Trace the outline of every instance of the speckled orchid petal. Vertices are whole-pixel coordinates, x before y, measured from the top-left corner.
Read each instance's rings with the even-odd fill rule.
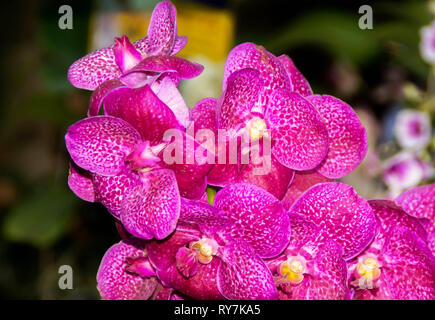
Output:
[[[369,247],[373,250],[377,249],[380,250],[390,235],[390,232],[397,226],[407,227],[414,232],[425,241],[427,240],[427,234],[423,226],[418,219],[409,215],[392,201],[388,200],[369,200],[369,203],[372,208],[377,219],[377,230],[375,238]]]
[[[130,76],[135,73],[147,73],[152,72],[156,73],[171,72],[175,72],[180,78],[185,79],[190,79],[196,77],[201,74],[204,68],[203,66],[197,63],[192,62],[182,58],[173,56],[150,56],[145,58],[140,62],[133,68],[127,71],[121,78],[121,80]]]
[[[231,220],[226,218],[223,211],[217,208],[206,203],[200,201],[190,200],[182,198],[181,201],[181,207],[179,221],[186,223],[191,224],[205,235],[208,237],[213,237],[217,232],[223,230],[221,229],[228,228],[232,224]]]
[[[248,182],[256,185],[264,189],[272,194],[280,200],[283,198],[294,176],[294,170],[290,169],[283,165],[276,159],[274,155],[267,155],[262,152],[264,151],[262,140],[259,143],[259,153],[251,152],[249,164],[242,164],[241,166],[240,173],[235,182]],[[266,158],[270,156],[270,160]],[[270,161],[270,167],[268,162],[268,161]]]
[[[292,86],[292,91],[299,93],[302,96],[308,96],[313,94],[312,90],[307,80],[297,68],[291,58],[284,54],[278,57],[279,60],[283,65],[290,79]]]
[[[278,296],[272,275],[267,267],[259,256],[255,254],[251,247],[246,243],[242,241],[238,241],[224,247],[220,251],[219,256],[222,260],[218,270],[217,281],[219,290],[225,298],[233,300],[269,300],[276,299]]]
[[[153,11],[147,33],[150,46],[148,49],[147,54],[152,55],[163,55],[170,54],[173,48],[177,33],[176,10],[175,6],[170,1],[162,1],[156,5]]]
[[[129,187],[139,182],[139,178],[137,174],[134,173],[127,168],[124,168],[121,172],[114,176],[103,176],[94,174],[92,177],[93,185],[95,189],[95,201],[99,202],[105,206],[108,210],[115,218],[120,219],[122,206],[122,201],[125,193]]]
[[[81,199],[90,202],[95,202],[95,192],[92,180],[92,176],[90,172],[84,170],[79,167],[72,162],[70,162],[70,166],[68,178],[68,185],[73,192]]]
[[[284,207],[288,210],[291,206],[296,200],[298,198],[308,189],[312,186],[319,183],[330,182],[331,180],[318,173],[317,171],[312,170],[310,171],[296,171],[293,179],[285,194],[284,198],[282,200]]]
[[[331,179],[340,178],[350,173],[359,165],[366,155],[368,144],[367,135],[366,131],[354,110],[349,105],[334,97],[326,95],[313,95],[306,98],[316,107],[328,129],[329,143],[329,150],[326,158],[317,169],[318,172]]]
[[[107,94],[116,89],[125,86],[122,82],[117,79],[112,79],[102,83],[100,86],[98,86],[92,94],[90,99],[90,103],[87,115],[90,117],[95,116],[99,114],[100,108]]]
[[[187,127],[190,117],[190,110],[186,104],[182,96],[176,86],[171,77],[165,76],[160,81],[156,81],[151,84],[151,88],[158,98],[172,110],[175,116],[178,121],[183,127]]]
[[[219,129],[233,130],[237,131],[240,129],[245,127],[245,123],[252,117],[251,111],[257,101],[260,90],[263,86],[263,82],[260,78],[260,73],[256,70],[247,68],[236,71],[230,75],[227,81],[227,85],[219,101],[217,115],[218,113],[218,125]]]
[[[293,92],[282,90],[277,90],[274,94],[269,105],[265,116],[266,122],[271,131],[271,135],[273,143],[272,152],[277,159],[284,165],[295,170],[310,170],[318,166],[325,157],[328,152],[328,131],[321,117],[312,104],[298,94]]]
[[[157,170],[153,170],[143,175],[141,181],[135,184],[128,189],[124,195],[122,206],[121,220],[127,231],[137,237],[145,239],[152,239],[150,238],[162,239],[166,237],[175,230],[180,211],[180,197],[174,173],[172,171],[164,169]]]
[[[74,162],[80,167],[91,172],[103,175],[114,175],[120,172],[125,166],[124,159],[135,147],[140,141],[140,135],[130,124],[123,120],[118,118],[107,116],[97,116],[81,120],[70,126],[65,136],[66,146]]]
[[[175,55],[179,52],[186,46],[188,39],[186,36],[177,36],[175,40],[174,45],[170,54],[171,55]]]
[[[342,247],[335,242],[329,239],[319,251],[314,261],[315,265],[316,275],[311,280],[311,284],[308,290],[308,299],[313,300],[345,300],[351,295],[347,286],[347,269],[345,260],[342,257]]]
[[[214,199],[214,205],[225,212],[224,216],[234,222],[231,226],[225,230],[232,238],[244,240],[253,248],[258,255],[264,258],[276,256],[284,250],[288,243],[290,238],[290,224],[288,215],[280,202],[271,194],[261,188],[249,183],[239,183],[229,185],[218,192]]]
[[[115,62],[115,55],[113,49],[113,45],[90,53],[72,64],[68,71],[68,79],[74,87],[90,90],[96,89],[99,85],[108,80],[119,78],[123,74]]]
[[[308,219],[302,215],[294,214],[289,214],[291,229],[290,241],[285,251],[287,254],[291,254],[296,255],[299,251],[306,243],[314,238],[319,232],[319,227],[312,222],[308,221]]]
[[[146,244],[146,249],[150,260],[153,266],[159,271],[168,269],[172,265],[176,263],[176,255],[180,247],[187,247],[190,242],[199,240],[201,236],[200,231],[193,229],[185,229],[177,228],[177,230],[167,238],[158,241],[156,240],[148,241]]]
[[[428,231],[431,232],[435,230],[435,182],[433,184],[415,187],[408,190],[404,192],[395,199],[395,202],[405,210],[409,214],[418,218],[425,218],[432,222],[427,226]]]
[[[209,129],[214,133],[216,138],[217,132],[217,116],[216,111],[218,103],[218,100],[214,98],[204,98],[196,103],[191,112],[191,126],[194,125],[194,134],[196,135],[197,131],[203,129]]]
[[[185,295],[194,299],[209,300],[220,300],[225,299],[218,290],[217,281],[217,273],[218,267],[221,263],[220,259],[214,259],[208,264],[199,264],[195,275],[186,279],[177,269],[175,265],[171,265],[167,270],[158,271],[158,277],[175,289]]]
[[[153,143],[157,143],[161,142],[165,133],[169,129],[180,129],[182,128],[172,110],[158,98],[156,94],[151,89],[147,84],[146,86],[138,88],[132,88],[124,87],[110,93],[106,96],[104,104],[104,110],[105,114],[123,119],[136,128],[140,133],[143,140],[147,140]]]
[[[393,298],[403,300],[435,300],[435,259],[430,250],[422,239],[408,228],[404,227],[396,227],[392,232],[383,249],[382,254],[385,265],[382,270],[385,275],[386,284]]]
[[[344,253],[343,258],[348,260],[359,254],[372,240],[375,234],[376,220],[372,209],[367,201],[358,195],[352,187],[342,183],[334,182],[316,184],[306,191],[292,206],[289,211],[292,214],[300,214],[305,216],[307,220],[319,226],[319,232],[316,238],[304,247],[308,253],[315,252],[318,247],[329,239],[333,240],[342,246]]]
[[[127,258],[146,257],[143,246],[133,243],[123,241],[112,246],[105,254],[101,262],[97,275],[97,287],[100,293],[102,299],[111,300],[144,300],[150,298],[154,291],[158,283],[156,277],[147,278],[143,278],[135,274],[130,273],[126,271],[127,263]]]
[[[241,139],[238,137],[227,138],[218,135],[218,138],[216,142],[216,162],[207,177],[208,181],[208,184],[215,186],[226,186],[227,184],[235,182],[240,172],[241,160]]]
[[[290,81],[286,71],[278,58],[268,52],[261,46],[256,45],[253,43],[242,43],[231,50],[226,60],[223,81],[223,90],[227,87],[229,77],[234,72],[246,68],[250,68],[258,70],[264,85],[264,90],[260,97],[258,104],[258,108],[265,110],[269,103],[273,91],[279,88],[287,90],[291,90],[292,89]]]
[[[206,162],[205,160],[203,163],[198,155],[206,154],[207,151],[196,141],[190,136],[183,132],[178,131],[179,134],[174,134],[174,136],[170,138],[169,145],[175,144],[175,149],[179,148],[182,152],[182,153],[177,160],[177,150],[175,150],[175,158],[172,158],[172,155],[168,155],[170,152],[166,150],[160,155],[162,159],[161,166],[173,170],[175,174],[180,192],[181,196],[193,199],[198,199],[202,196],[206,189],[206,177],[213,165]]]

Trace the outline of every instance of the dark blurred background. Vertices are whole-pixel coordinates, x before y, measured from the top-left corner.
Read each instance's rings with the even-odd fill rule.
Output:
[[[86,115],[90,92],[74,88],[67,80],[67,69],[73,62],[93,49],[92,39],[98,36],[95,14],[127,12],[150,12],[157,1],[11,1],[3,4],[0,20],[2,24],[0,138],[0,297],[4,299],[98,299],[95,276],[101,259],[107,249],[119,239],[113,219],[100,204],[87,203],[77,198],[67,187],[68,159],[63,137],[68,126]],[[174,1],[180,15],[190,12],[178,34],[209,39],[213,51],[215,34],[195,36],[196,16],[193,9],[204,10],[210,14],[222,13],[230,20],[221,44],[215,44],[226,54],[232,46],[245,41],[259,43],[276,55],[288,53],[316,91],[337,96],[353,106],[368,125],[375,146],[388,136],[384,124],[390,113],[405,104],[402,89],[404,83],[411,82],[424,90],[430,66],[423,61],[419,52],[419,28],[432,22],[427,1],[299,1],[295,4],[288,1],[261,0],[204,1]],[[201,87],[201,83],[219,89],[224,55],[207,52],[202,56],[201,45],[187,52],[189,56],[207,65],[216,72],[190,86],[181,87],[190,107],[203,95],[219,95],[219,91]],[[73,268],[74,290],[60,290],[58,286],[58,268],[65,263]],[[73,8],[73,30],[62,30],[58,27],[59,7],[67,3]],[[360,30],[358,8],[364,4],[372,5],[374,18],[372,30]],[[383,185],[378,180],[375,184],[382,195]]]

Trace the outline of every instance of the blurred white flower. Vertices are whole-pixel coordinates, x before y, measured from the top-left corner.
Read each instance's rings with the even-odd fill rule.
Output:
[[[420,49],[421,55],[425,61],[426,61],[431,64],[435,63],[435,21],[429,26],[423,27],[420,31],[421,38],[420,45]]]
[[[405,189],[418,185],[429,174],[427,164],[413,154],[409,152],[404,151],[390,158],[384,163],[383,168],[382,178],[388,187],[392,197],[396,197]]]
[[[430,118],[426,113],[408,109],[406,109],[399,112],[396,118],[394,126],[394,133],[398,143],[402,148],[409,149],[419,150],[423,149],[430,143],[431,137],[431,129]]]

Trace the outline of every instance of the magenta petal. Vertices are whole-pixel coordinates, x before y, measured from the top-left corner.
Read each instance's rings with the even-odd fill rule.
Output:
[[[181,247],[177,252],[175,257],[176,261],[176,266],[179,272],[186,278],[188,278],[194,276],[198,270],[198,263],[196,260],[196,253],[190,249],[185,247]]]
[[[207,163],[205,158],[203,163],[198,155],[198,154],[205,155],[208,151],[204,149],[201,145],[190,136],[178,130],[178,134],[174,134],[173,138],[170,142],[169,146],[163,152],[161,165],[174,171],[177,181],[181,196],[193,199],[198,199],[202,196],[206,189],[206,177],[212,166],[212,164]],[[175,149],[175,157],[173,157],[170,147],[172,144]],[[181,153],[177,159],[177,149],[183,152]],[[214,153],[210,155],[214,158]]]
[[[137,129],[141,135],[143,140],[147,140],[153,143],[157,143],[161,142],[166,131],[173,128],[178,129],[182,128],[172,110],[158,98],[156,94],[151,89],[147,84],[146,86],[138,88],[132,88],[124,87],[112,92],[105,97],[104,108],[105,114],[123,119],[129,123]]]
[[[240,173],[236,180],[238,182],[247,182],[252,183],[266,190],[280,200],[283,198],[294,176],[294,170],[290,169],[283,165],[276,159],[274,155],[267,155],[263,154],[263,144],[260,140],[259,147],[260,145],[260,153],[251,152],[249,164],[242,164],[241,167]],[[270,168],[269,166],[268,161],[267,157],[270,157]]]
[[[115,62],[115,57],[113,49],[113,45],[90,53],[82,58],[74,62],[70,67],[68,71],[68,79],[74,87],[90,90],[93,90],[105,81],[118,78],[123,74]]]
[[[284,250],[288,243],[290,238],[290,224],[288,215],[282,205],[273,195],[262,189],[252,184],[246,183],[230,184],[218,192],[214,199],[214,205],[225,212],[224,216],[234,223],[223,232],[230,234],[232,238],[245,240],[254,250],[257,254],[264,258],[276,256]]]
[[[151,56],[147,57],[140,62],[133,68],[126,72],[123,77],[127,77],[134,73],[140,73],[155,72],[159,73],[168,72],[176,72],[179,77],[183,79],[190,79],[196,77],[201,74],[204,68],[202,65],[195,63],[179,57],[171,56],[163,56]]]
[[[155,270],[146,256],[134,257],[130,257],[130,256],[126,258],[127,264],[127,266],[125,270],[129,272],[130,273],[135,274],[143,278],[148,278],[156,275]]]
[[[220,257],[222,261],[218,269],[217,281],[219,290],[225,298],[236,300],[266,300],[277,299],[277,292],[272,275],[267,267],[259,256],[254,253],[250,246],[240,240],[220,249]]]
[[[195,104],[195,105],[191,112],[191,126],[194,126],[194,133],[196,137],[198,130],[205,129],[209,129],[214,133],[216,138],[217,132],[217,116],[216,112],[217,108],[218,100],[214,98],[204,98]]]
[[[127,231],[138,238],[148,239],[154,238],[159,239],[163,239],[173,232],[176,226],[180,211],[180,198],[175,176],[172,171],[163,169],[151,171],[145,174],[140,182],[136,183],[126,191],[122,204],[121,220]]]
[[[218,126],[220,129],[233,130],[237,131],[240,129],[245,127],[245,123],[252,117],[251,110],[255,105],[261,88],[263,87],[263,83],[259,76],[261,74],[256,70],[247,68],[235,72],[230,75],[227,81],[227,85],[220,99],[217,112],[218,116]]]
[[[120,219],[122,206],[122,201],[125,193],[129,187],[139,182],[139,177],[134,173],[127,168],[125,168],[118,174],[114,176],[109,176],[93,175],[93,185],[95,189],[95,201],[99,202],[105,206],[108,210],[115,218]]]
[[[79,121],[69,127],[65,136],[66,146],[74,162],[83,169],[102,175],[114,175],[118,173],[125,167],[124,160],[127,155],[131,152],[140,141],[140,135],[130,124],[121,119],[107,116],[98,116],[87,118]]]
[[[287,90],[291,90],[291,85],[290,80],[283,66],[275,56],[268,52],[261,46],[256,45],[253,43],[242,43],[231,50],[226,60],[223,82],[223,90],[227,86],[230,75],[235,71],[247,68],[251,68],[259,71],[265,88],[260,100],[260,105],[264,108],[269,104],[269,100],[274,90],[281,88]]]
[[[316,107],[328,129],[329,143],[329,150],[326,158],[320,165],[317,171],[326,177],[334,179],[343,177],[351,172],[359,165],[366,155],[368,145],[367,134],[357,115],[349,105],[338,99],[327,95],[313,95],[306,98]]]
[[[172,265],[176,264],[176,255],[179,249],[179,248],[187,246],[190,242],[199,240],[201,236],[200,232],[194,230],[193,232],[178,229],[167,238],[159,241],[155,240],[146,242],[146,249],[150,260],[153,266],[159,271],[168,269]]]
[[[297,255],[299,251],[306,243],[314,238],[319,232],[319,227],[312,222],[308,221],[308,219],[302,215],[294,214],[290,214],[289,217],[290,221],[291,229],[290,241],[287,248],[285,252],[293,255]]]
[[[68,180],[68,185],[73,192],[80,198],[86,201],[93,202],[95,201],[95,193],[91,175],[90,172],[84,170],[75,165],[74,163],[70,162],[70,166]]]
[[[113,300],[125,300],[148,299],[153,293],[157,285],[157,281],[155,277],[149,278],[144,278],[130,273],[126,271],[128,257],[145,257],[144,247],[132,244],[123,241],[112,246],[105,254],[101,262],[97,275],[97,287],[100,293],[102,299]]]
[[[390,292],[394,299],[407,300],[435,300],[435,259],[431,252],[422,239],[409,229],[405,227],[397,227],[391,232],[391,236],[386,243],[382,251],[385,266],[381,269],[385,275],[385,280]]]
[[[284,197],[282,200],[284,207],[288,210],[291,206],[296,200],[298,198],[308,189],[312,186],[319,183],[327,182],[332,181],[317,172],[318,171],[296,171],[293,180],[288,188]]]
[[[151,88],[155,93],[159,99],[167,105],[173,112],[176,118],[183,127],[187,127],[188,123],[190,119],[190,110],[186,104],[183,97],[177,88],[170,76],[164,76],[159,82],[159,80],[152,83]]]
[[[94,92],[92,94],[90,99],[90,103],[88,111],[88,115],[89,117],[98,115],[100,110],[101,105],[107,94],[108,94],[112,91],[120,87],[124,86],[122,82],[117,79],[114,79],[106,81],[96,88]]]
[[[188,39],[186,36],[177,36],[175,40],[174,45],[170,54],[170,55],[174,55],[176,54],[184,48],[187,43]]]
[[[395,202],[405,210],[409,214],[418,218],[425,218],[431,221],[428,230],[431,231],[435,230],[435,182],[433,184],[415,187],[408,190],[404,192],[396,198]]]
[[[272,151],[276,158],[284,165],[292,169],[299,170],[309,170],[314,168],[322,162],[328,152],[328,131],[321,117],[312,104],[298,94],[283,90],[277,90],[273,96],[267,110],[265,118],[269,128],[271,129],[271,135],[273,143]]]
[[[312,91],[310,86],[308,82],[302,74],[297,68],[294,64],[291,58],[284,54],[278,57],[279,60],[283,65],[290,79],[292,86],[292,91],[299,93],[302,96],[307,96],[312,95]]]
[[[147,52],[150,55],[170,54],[173,48],[177,33],[176,16],[176,8],[170,1],[162,1],[156,5],[153,11],[147,33],[150,46]]]
[[[425,241],[427,240],[427,234],[424,228],[418,219],[409,215],[399,207],[392,201],[388,200],[369,200],[369,203],[372,208],[377,219],[377,231],[376,236],[370,247],[380,250],[390,235],[390,232],[397,226],[401,226],[409,228],[410,230],[414,232]]]
[[[319,251],[314,260],[316,273],[311,280],[307,298],[311,300],[346,300],[350,295],[347,285],[347,270],[346,263],[342,257],[342,248],[336,242],[329,240],[325,244]]]
[[[333,240],[343,247],[344,255],[344,259],[348,260],[359,254],[372,240],[375,234],[376,220],[372,209],[367,201],[361,197],[359,197],[352,187],[342,183],[335,182],[316,184],[306,191],[292,206],[289,211],[292,214],[300,214],[305,216],[307,220],[319,226],[320,230],[312,244],[306,246],[307,251],[315,250],[320,245],[329,239]]]
[[[180,274],[175,265],[170,266],[168,270],[158,271],[158,277],[163,281],[181,293],[194,299],[209,300],[219,300],[224,299],[218,289],[217,282],[217,273],[218,267],[222,262],[218,259],[214,258],[209,264],[204,265],[202,264],[198,265],[198,269],[195,275],[187,279]]]

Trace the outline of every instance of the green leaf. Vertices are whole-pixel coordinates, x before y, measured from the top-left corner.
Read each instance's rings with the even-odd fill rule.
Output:
[[[33,245],[40,248],[45,248],[54,244],[65,232],[71,217],[72,210],[75,200],[71,192],[63,188],[52,186],[39,192],[18,205],[11,210],[5,218],[3,229],[4,236],[11,241],[24,243]]]

